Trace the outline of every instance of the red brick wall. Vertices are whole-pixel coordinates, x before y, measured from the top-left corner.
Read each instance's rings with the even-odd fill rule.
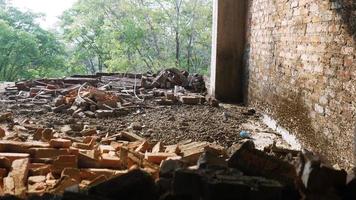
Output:
[[[249,4],[249,12],[246,54],[245,60],[247,67],[246,74],[248,78],[248,102],[259,107],[276,119],[283,126],[291,132],[296,134],[305,147],[325,155],[333,164],[337,163],[343,166],[349,166],[354,160],[354,133],[356,118],[356,48],[354,24],[356,13],[354,0],[335,1],[331,0],[251,0]]]

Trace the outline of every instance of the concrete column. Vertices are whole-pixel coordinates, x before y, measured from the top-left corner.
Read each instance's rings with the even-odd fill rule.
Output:
[[[242,103],[244,99],[244,76],[243,57],[245,41],[245,36],[246,30],[245,26],[246,20],[246,8],[247,0],[214,0],[213,29],[213,34],[211,74],[211,94],[223,102]]]

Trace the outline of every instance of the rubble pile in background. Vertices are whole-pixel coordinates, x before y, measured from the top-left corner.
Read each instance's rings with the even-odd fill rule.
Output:
[[[163,70],[157,75],[151,76],[148,75],[143,77],[142,78],[142,86],[146,88],[155,88],[170,89],[175,87],[176,86],[180,86],[191,91],[198,93],[205,92],[206,88],[205,82],[203,77],[202,75],[194,74],[189,74],[188,72],[179,70],[174,68]]]
[[[24,106],[29,107],[32,105],[44,105],[44,108],[34,112],[44,113],[50,110],[57,113],[67,113],[78,118],[89,117],[93,118],[96,117],[101,118],[125,115],[131,111],[140,107],[147,107],[157,105],[164,105],[187,104],[191,105],[204,104],[208,104],[212,106],[218,106],[219,103],[213,98],[207,95],[203,76],[199,75],[191,75],[187,72],[174,69],[163,70],[156,75],[130,74],[119,74],[99,73],[95,75],[88,75],[84,76],[78,75],[61,79],[45,79],[30,81],[21,81],[16,83],[15,86],[6,88],[7,99],[1,101],[4,103],[14,104],[13,108]]]

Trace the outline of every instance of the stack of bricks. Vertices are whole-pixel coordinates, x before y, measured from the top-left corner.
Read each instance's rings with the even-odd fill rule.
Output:
[[[281,125],[299,137],[304,146],[324,155],[334,164],[338,163],[342,166],[350,166],[354,161],[353,145],[355,145],[354,136],[356,117],[356,83],[355,40],[350,23],[347,23],[341,14],[345,8],[345,1],[337,0],[300,0],[284,1],[256,0],[249,3],[248,29],[246,50],[248,54],[245,61],[249,70],[249,92],[251,103],[260,107],[277,120]]]

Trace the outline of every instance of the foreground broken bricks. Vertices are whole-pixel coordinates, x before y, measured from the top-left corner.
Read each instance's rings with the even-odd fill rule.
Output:
[[[53,138],[48,142],[24,143],[18,142],[0,141],[0,149],[15,150],[15,152],[3,152],[0,156],[0,176],[2,180],[1,191],[6,194],[24,198],[35,195],[51,194],[64,195],[63,199],[69,198],[98,199],[115,199],[119,196],[125,199],[200,199],[204,200],[235,199],[279,199],[338,199],[353,196],[355,187],[353,179],[346,185],[346,172],[324,166],[316,156],[307,152],[298,152],[273,147],[265,151],[256,150],[253,141],[247,140],[235,145],[232,156],[228,156],[223,148],[218,145],[205,142],[193,142],[187,141],[174,145],[166,146],[159,142],[153,144],[132,133],[125,132],[115,135],[122,139],[113,141],[109,144],[102,144],[96,143],[88,148],[81,148],[70,146],[68,140]],[[281,154],[289,151],[294,154],[296,165],[278,158],[271,154]],[[88,136],[83,143],[94,141]],[[82,191],[78,193],[73,193],[73,189]],[[41,152],[48,149],[47,153]]]
[[[208,149],[214,152],[220,152],[223,148],[219,146],[205,142],[186,142],[176,145],[166,146],[159,142],[152,143],[133,133],[129,132],[122,132],[111,137],[120,139],[104,144],[97,143],[102,139],[92,136],[84,137],[81,143],[78,139],[74,142],[69,139],[55,138],[53,136],[44,138],[42,133],[41,141],[25,142],[20,142],[0,140],[0,172],[4,185],[0,185],[2,194],[12,195],[23,198],[33,195],[42,195],[46,193],[57,194],[62,194],[66,188],[77,185],[83,189],[109,180],[114,177],[123,175],[127,173],[129,169],[135,169],[140,168],[156,179],[159,178],[159,171],[161,163],[167,160],[173,160],[186,163],[185,166],[196,164],[200,156]],[[108,141],[103,138],[102,142]],[[50,133],[52,131],[44,131]]]

